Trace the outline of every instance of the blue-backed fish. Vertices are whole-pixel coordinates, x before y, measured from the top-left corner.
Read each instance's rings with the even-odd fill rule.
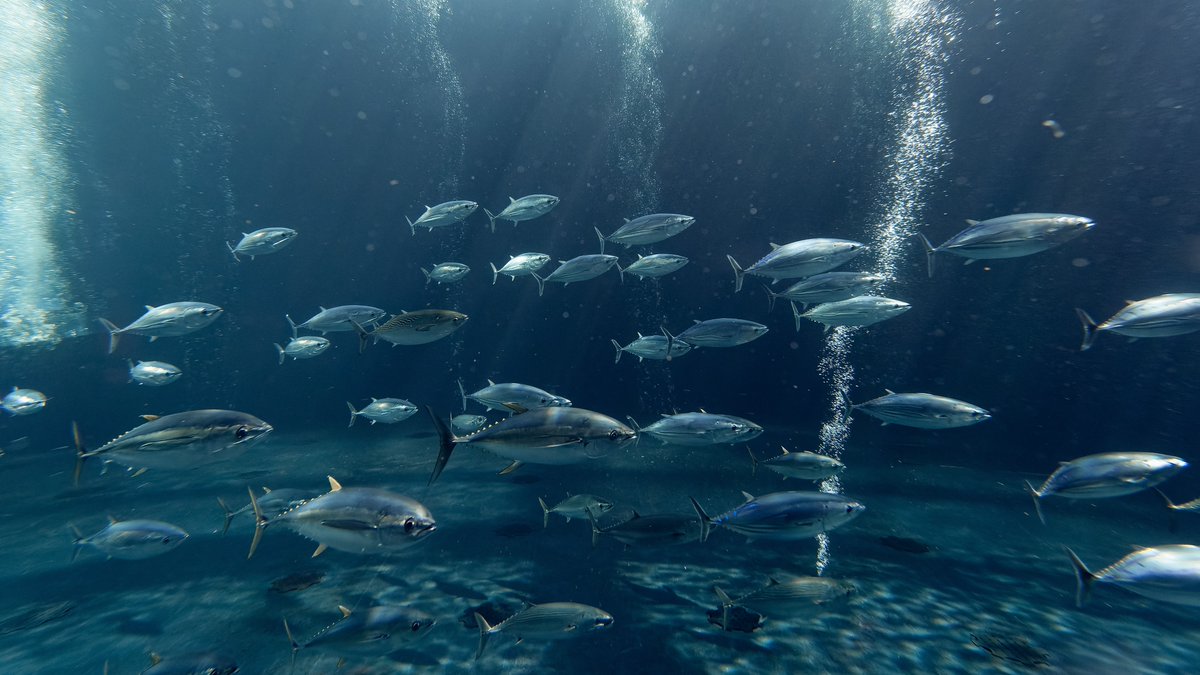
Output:
[[[348,426],[352,427],[357,417],[363,417],[369,420],[372,425],[378,422],[389,424],[400,422],[410,417],[418,411],[417,407],[407,400],[395,398],[384,398],[380,399],[372,398],[371,403],[356,411],[352,403],[346,402],[350,412],[350,421]]]
[[[291,243],[299,235],[296,230],[284,227],[270,227],[257,230],[250,233],[243,233],[242,239],[235,245],[227,242],[227,246],[235,259],[240,262],[239,254],[249,256],[252,260],[257,256],[278,252]]]
[[[604,249],[604,242],[620,243],[628,247],[635,245],[645,245],[659,242],[676,235],[690,227],[695,221],[694,217],[680,214],[656,213],[625,220],[624,224],[610,235],[604,236],[598,228],[594,228],[601,241],[601,253]]]
[[[120,336],[128,333],[147,336],[153,341],[160,337],[177,336],[185,335],[198,331],[214,322],[222,312],[222,308],[208,303],[191,301],[169,303],[155,307],[146,304],[146,312],[134,322],[122,328],[103,318],[98,319],[109,334],[109,354],[113,353],[117,346]]]
[[[319,312],[300,324],[295,324],[289,315],[285,315],[292,330],[292,336],[296,337],[299,328],[322,333],[355,331],[355,323],[365,327],[373,327],[388,317],[388,312],[376,307],[360,305],[343,305],[327,309],[323,307],[319,307]]]
[[[630,418],[633,428],[641,434],[647,434],[665,443],[687,446],[703,446],[747,442],[764,432],[761,426],[749,420],[731,415],[709,413],[702,411],[669,415],[663,414],[660,420],[641,428]]]
[[[130,380],[140,385],[153,386],[163,386],[171,383],[179,379],[183,373],[181,369],[169,363],[158,361],[138,361],[135,365],[132,360],[128,360]]]
[[[473,400],[489,409],[501,411],[512,414],[514,406],[530,410],[545,407],[569,407],[573,404],[569,399],[556,395],[534,386],[515,382],[497,384],[488,378],[488,386],[470,394],[466,393],[461,380],[457,381],[462,399],[462,406],[465,411],[468,400]]]
[[[518,643],[526,639],[552,640],[576,637],[611,626],[614,618],[602,609],[574,602],[554,602],[529,606],[492,627],[480,613],[474,613],[480,633],[479,643],[475,657],[477,659],[483,654],[490,636],[495,633],[504,633],[515,638]]]
[[[1161,295],[1138,301],[1130,301],[1126,306],[1104,322],[1097,324],[1086,311],[1076,308],[1077,315],[1082,325],[1084,334],[1081,351],[1089,349],[1101,332],[1113,332],[1133,339],[1144,338],[1167,337],[1191,333],[1200,330],[1200,294],[1190,293],[1175,293]]]
[[[756,472],[757,468],[761,465],[787,478],[796,478],[804,480],[820,481],[841,473],[845,468],[844,464],[836,458],[806,451],[802,452],[790,452],[781,446],[782,454],[766,459],[759,459],[746,447],[752,461],[752,474]]]
[[[1200,606],[1200,547],[1193,545],[1166,545],[1150,548],[1141,548],[1097,572],[1091,572],[1071,549],[1066,549],[1075,571],[1077,583],[1076,592],[1076,605],[1081,607],[1089,597],[1093,585],[1097,583],[1112,584],[1154,600],[1191,606]]]
[[[1002,259],[1026,256],[1050,249],[1073,239],[1092,229],[1096,225],[1090,218],[1068,214],[1050,213],[1024,213],[1004,216],[983,221],[967,220],[969,227],[935,248],[923,234],[918,234],[926,251],[929,277],[933,277],[935,253],[950,253],[966,258],[964,265],[982,259]]]
[[[49,399],[41,392],[36,390],[14,386],[10,392],[5,395],[0,405],[8,413],[19,416],[33,414],[43,409]]]
[[[801,330],[802,318],[824,325],[824,331],[828,332],[831,328],[843,326],[858,327],[866,327],[896,317],[911,309],[911,305],[904,301],[878,296],[858,296],[847,299],[820,304],[804,312],[800,312],[796,305],[792,304],[796,332]]]
[[[987,410],[967,402],[947,397],[925,393],[898,393],[885,389],[886,395],[858,404],[848,405],[846,409],[847,418],[855,409],[864,412],[880,420],[885,424],[894,424],[923,429],[945,429],[969,426],[989,420],[992,416]]]
[[[188,533],[178,526],[163,521],[139,519],[119,521],[110,517],[110,523],[98,532],[87,537],[72,525],[71,529],[75,535],[73,561],[83,547],[90,546],[106,554],[109,558],[128,559],[145,559],[171,551],[189,537]]]
[[[1036,513],[1041,521],[1045,522],[1040,506],[1040,500],[1050,496],[1058,496],[1073,499],[1094,499],[1124,496],[1157,486],[1187,468],[1188,463],[1179,457],[1157,453],[1143,452],[1097,453],[1062,463],[1036,490],[1027,480],[1024,485],[1033,499]]]
[[[706,541],[712,528],[723,527],[739,533],[751,539],[784,540],[806,539],[842,526],[859,516],[865,509],[864,504],[843,495],[821,492],[805,492],[796,491],[772,493],[756,497],[744,492],[745,501],[736,508],[711,518],[694,498],[689,497],[701,523],[701,540]]]
[[[468,200],[453,200],[433,206],[426,206],[424,212],[414,221],[405,217],[414,236],[416,227],[424,227],[431,231],[435,228],[454,225],[463,221],[473,213],[478,207],[478,203]]]
[[[782,279],[806,277],[831,270],[845,263],[867,249],[865,245],[856,241],[828,238],[815,238],[796,241],[783,245],[771,244],[772,251],[744,270],[731,255],[726,255],[735,275],[735,293],[741,289],[746,274],[770,278],[772,285]]]
[[[322,354],[331,346],[330,340],[321,336],[302,336],[291,338],[285,347],[277,343],[273,345],[277,352],[279,365],[283,365],[287,357],[297,360],[313,358]]]
[[[495,233],[495,220],[508,220],[513,222],[514,228],[520,222],[535,219],[551,211],[561,201],[558,197],[546,194],[533,194],[517,199],[509,197],[510,203],[498,213],[494,214],[485,208],[484,212],[488,216],[491,231]]]

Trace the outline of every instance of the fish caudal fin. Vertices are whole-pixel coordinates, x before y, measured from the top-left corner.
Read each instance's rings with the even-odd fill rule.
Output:
[[[602,256],[605,250],[605,246],[606,240],[604,236],[598,228],[599,227],[594,227],[594,230],[596,233],[600,243],[600,252]]]
[[[348,428],[353,426],[356,420],[357,414],[358,416],[358,411],[356,411],[351,403],[347,401],[346,403],[349,409],[350,413],[350,420],[348,426]]]
[[[1077,584],[1076,589],[1076,606],[1081,608],[1087,600],[1090,594],[1092,585],[1097,577],[1089,571],[1081,560],[1070,548],[1063,547],[1070,558],[1075,571]]]
[[[448,462],[457,442],[445,422],[440,419],[434,412],[431,406],[425,406],[426,410],[433,421],[438,435],[439,443],[439,451],[434,468],[427,485],[431,485],[438,479]]]
[[[663,336],[667,338],[667,345],[666,352],[668,359],[670,358],[674,343],[676,339],[664,326],[660,326],[660,330]]]
[[[74,538],[73,541],[73,547],[71,559],[72,563],[76,561],[84,545],[86,545],[84,541],[86,537],[83,534],[73,523],[69,523],[68,526],[71,531]]]
[[[548,526],[549,517],[550,513],[550,510],[543,499],[539,496],[538,501],[540,506],[543,511],[543,526],[545,530]]]
[[[426,278],[426,287],[432,280],[431,273],[424,268],[420,268],[420,269]]]
[[[618,269],[620,282],[623,284],[625,269],[620,266],[619,263],[616,263],[616,268]]]
[[[1037,490],[1032,485],[1029,481],[1024,481],[1027,492],[1031,495],[1035,509],[1036,514],[1043,525],[1045,525],[1045,521],[1044,516],[1040,507],[1040,500],[1041,496]]]
[[[538,285],[539,293],[538,292],[539,297],[542,297],[544,290],[544,280],[541,276],[536,273],[531,273],[531,276],[534,278]]]
[[[705,542],[709,536],[712,522],[710,517],[705,512],[697,500],[689,496],[689,498],[700,521],[701,531],[701,542]]]
[[[493,233],[495,232],[495,224],[496,216],[484,207],[484,211],[489,220],[490,231]]]
[[[1082,326],[1084,335],[1080,350],[1083,351],[1090,349],[1098,334],[1097,328],[1097,324],[1087,312],[1079,307],[1075,309]]]
[[[614,339],[610,340],[616,351],[614,363],[619,363],[623,352],[621,345]]]
[[[408,223],[413,236],[415,236],[415,226],[412,220],[405,216],[406,220]]]
[[[78,487],[84,462],[90,455],[87,451],[83,441],[82,434],[77,423],[73,420],[71,424],[73,446],[76,452],[76,461],[73,474],[73,485]]]
[[[283,365],[285,361],[285,351],[283,347],[277,343],[272,344],[276,349],[278,353],[278,364]]]
[[[712,591],[717,595],[722,607],[722,626],[723,630],[729,630],[729,614],[731,609],[735,604],[732,598],[719,587],[714,586]]]
[[[285,314],[285,317],[291,329],[292,338],[295,339],[298,337],[297,326],[291,318],[289,314]]]
[[[263,515],[253,491],[248,487],[248,491],[255,519],[255,529],[247,557],[248,561],[253,556],[262,538],[264,530],[269,523],[268,519]]]
[[[103,318],[98,318],[98,320],[109,334],[109,346],[108,353],[110,354],[114,353],[118,343],[121,332],[120,328],[111,322]]]
[[[921,233],[916,233],[914,236],[918,237],[922,242],[927,258],[927,269],[929,278],[934,277],[934,263],[936,250],[926,236]]]
[[[233,256],[236,262],[240,262],[240,258],[239,258],[236,250],[232,244],[226,241],[227,247]]]
[[[592,539],[591,539],[593,548],[597,545],[598,539],[602,532],[599,527],[593,512],[590,507],[585,507],[585,511],[589,519],[592,531]]]
[[[460,395],[462,400],[462,409],[465,414],[467,407],[467,399],[461,378],[457,379],[457,384],[460,391]]]
[[[493,276],[493,285],[495,285],[498,279],[499,271],[493,263],[489,262],[489,265],[491,268]]]
[[[1166,494],[1157,488],[1153,488],[1163,499],[1169,511],[1168,529],[1171,533],[1175,533],[1177,531],[1178,527],[1177,519],[1175,513],[1180,507],[1173,502],[1172,502]]]
[[[741,290],[743,283],[745,272],[737,262],[731,255],[727,255],[727,259],[730,263],[733,269],[735,276],[735,293]]]
[[[752,476],[756,476],[756,472],[759,462],[748,445],[746,448],[752,462]]]
[[[780,295],[771,290],[770,287],[764,284],[763,287],[768,296],[768,310],[769,312],[773,311],[774,306],[776,298],[780,296]]]
[[[802,320],[802,315],[797,306],[795,302],[790,303],[794,319],[795,327],[796,332],[800,332],[801,328]],[[828,325],[825,329],[828,330]]]
[[[359,341],[359,354],[365,353],[364,352],[368,342],[369,335],[366,331],[363,326],[353,319],[349,319],[353,325],[358,335]]]
[[[476,661],[480,658],[484,651],[490,635],[493,629],[482,615],[477,612],[473,614],[480,632],[480,637],[479,642],[475,656]]]
[[[224,512],[224,522],[223,524],[222,535],[225,535],[230,527],[232,521],[236,514],[224,501],[221,497],[217,497],[217,500]]]

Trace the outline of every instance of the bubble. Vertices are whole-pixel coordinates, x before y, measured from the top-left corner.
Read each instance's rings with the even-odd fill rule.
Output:
[[[978,75],[982,72],[982,68],[978,66],[974,67],[969,71],[971,75]]]
[[[264,17],[261,19],[261,23],[265,28],[269,29],[273,28],[275,24],[273,20],[269,17]]]
[[[122,78],[115,78],[113,81],[113,86],[117,89],[121,91],[126,91],[130,90],[131,86],[129,82]]]
[[[564,311],[563,313],[562,311],[562,318],[566,319],[570,317],[570,313],[568,311]]]
[[[227,73],[229,77],[236,79],[241,77],[243,73],[239,68],[231,67],[227,69]]]
[[[757,215],[758,211],[758,209],[757,208],[752,206],[749,210],[750,215]]]
[[[989,104],[994,101],[994,96],[990,94],[986,94],[979,99],[979,103],[985,105]]]
[[[1071,261],[1072,266],[1079,268],[1083,268],[1088,266],[1092,263],[1086,258],[1079,257],[1075,258]]]
[[[360,120],[366,120],[367,118],[367,114],[363,111],[359,111],[356,115],[356,117]]]
[[[329,96],[334,97],[340,97],[340,90],[335,87],[327,90]]]
[[[761,45],[765,47],[769,45],[770,43],[770,38],[765,38],[761,41]]]
[[[523,165],[519,165],[516,170],[518,174],[522,174],[526,172],[526,167]]]

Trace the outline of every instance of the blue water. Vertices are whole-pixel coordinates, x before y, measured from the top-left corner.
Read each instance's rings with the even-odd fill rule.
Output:
[[[1108,333],[1082,354],[1075,306],[1106,318],[1130,300],[1196,289],[1198,200],[1196,9],[1181,4],[873,1],[838,3],[630,1],[62,2],[13,1],[0,8],[0,144],[0,385],[37,388],[51,399],[37,415],[0,418],[5,603],[0,661],[17,672],[142,672],[152,652],[225,651],[247,672],[288,672],[290,655],[280,619],[309,632],[337,618],[337,604],[410,603],[438,617],[433,633],[395,651],[346,657],[346,672],[462,671],[779,672],[1021,672],[973,645],[971,635],[1019,635],[1044,653],[1056,672],[1188,672],[1197,655],[1196,611],[1102,586],[1088,607],[1076,610],[1066,544],[1097,569],[1139,545],[1193,542],[1195,522],[1171,532],[1156,494],[1093,503],[1046,500],[1048,526],[1037,523],[1021,485],[1078,456],[1117,449],[1164,452],[1194,461],[1195,335],[1130,342]],[[760,457],[788,449],[836,452],[849,467],[834,486],[868,505],[865,515],[819,542],[747,545],[729,531],[680,548],[628,550],[609,540],[592,550],[586,524],[554,518],[543,532],[536,500],[594,491],[619,503],[607,523],[637,511],[689,513],[688,495],[719,511],[748,493],[809,487],[750,472],[743,446],[692,449],[648,444],[578,467],[528,467],[498,479],[505,462],[463,447],[435,486],[425,487],[438,447],[424,413],[396,425],[346,428],[346,404],[393,396],[458,414],[457,378],[471,390],[491,380],[528,382],[620,419],[702,409],[750,418],[768,430],[750,445]],[[242,505],[246,486],[324,488],[326,474],[354,486],[386,487],[422,500],[440,521],[431,540],[395,559],[329,552],[312,561],[309,541],[273,528],[251,562],[246,515],[223,537],[217,497]],[[866,241],[872,250],[847,267],[884,273],[886,294],[913,303],[907,314],[864,330],[824,333],[808,322],[797,331],[783,302],[771,313],[757,279],[736,294],[727,254],[748,265],[777,244],[820,235]],[[190,471],[130,473],[89,462],[81,488],[71,487],[70,422],[93,448],[153,415],[210,407],[246,410],[277,429],[238,461]],[[606,246],[625,265],[649,251],[688,255],[689,266],[657,281],[607,275],[539,294],[532,279],[491,283],[488,265],[525,251],[546,251],[556,261],[600,251],[593,226],[609,234],[626,219],[656,211],[691,214],[696,225],[652,247]],[[354,335],[336,332],[322,357],[278,365],[272,343],[287,340],[288,322],[338,304],[455,309],[471,316],[463,329],[429,346],[358,349]],[[1091,216],[1095,231],[1043,254],[964,266],[947,254],[930,280],[916,231],[940,244],[972,220],[1037,210]],[[706,620],[715,583],[745,594],[773,576],[817,573],[856,584],[852,600],[810,616],[771,617],[754,633],[723,632]],[[599,605],[617,618],[608,633],[514,647],[499,635],[475,665],[476,632],[457,621],[471,606],[563,600]],[[937,432],[882,425],[860,415],[844,427],[838,406],[880,396],[884,389],[941,393],[986,407],[994,418],[980,426]],[[717,317],[743,317],[771,327],[764,338],[733,349],[701,349],[668,363],[613,358],[611,344]],[[174,521],[193,534],[178,550],[145,561],[121,561],[90,551],[72,565],[69,523],[95,532],[109,515]],[[208,301],[226,310],[214,325],[187,337],[126,337],[110,357],[100,316],[124,326],[153,304]],[[529,193],[553,193],[563,201],[546,217],[489,231],[484,213]],[[283,252],[236,263],[225,244],[267,226],[294,227],[301,235]],[[464,225],[410,234],[405,219],[452,198],[481,203]],[[126,359],[170,361],[186,374],[162,389],[128,383]],[[473,269],[460,284],[426,286],[419,268],[453,259]],[[307,569],[325,574],[320,584],[284,595],[266,590],[273,579]],[[1188,470],[1162,487],[1177,501],[1200,495],[1200,482]],[[304,650],[295,672],[332,672],[337,655]],[[928,553],[902,552],[879,543],[887,535],[919,540]],[[40,624],[17,615],[50,607],[52,619]]]

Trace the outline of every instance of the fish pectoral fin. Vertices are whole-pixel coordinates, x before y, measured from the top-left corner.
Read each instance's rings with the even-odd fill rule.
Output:
[[[310,557],[313,558],[320,556],[328,548],[327,545],[322,543],[318,545],[317,549],[314,551]]]
[[[377,525],[360,520],[344,519],[336,519],[334,520],[327,520],[321,521],[322,525],[329,528],[351,531],[365,531],[378,529]]]
[[[498,475],[506,475],[515,471],[523,465],[523,462],[519,461],[514,461],[498,473]]]
[[[577,626],[576,624],[569,624],[564,628],[564,632],[571,632],[575,630],[576,630]]]
[[[504,407],[516,414],[522,414],[528,412],[528,409],[516,403],[506,402],[501,404]]]

